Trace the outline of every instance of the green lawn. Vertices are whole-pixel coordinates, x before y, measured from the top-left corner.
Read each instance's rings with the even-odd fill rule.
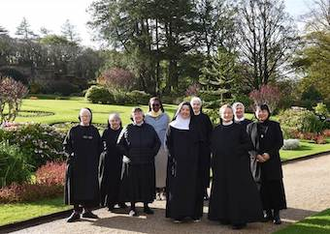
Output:
[[[330,232],[330,209],[329,209],[322,212],[312,216],[308,217],[305,219],[287,227],[279,231],[275,232],[275,234],[329,234]]]
[[[72,207],[64,205],[63,196],[59,198],[42,200],[40,201],[24,203],[8,204],[0,204],[0,226],[26,220],[33,218],[50,214],[70,209]]]
[[[330,149],[329,138],[327,144],[320,144],[310,143],[309,141],[303,140],[300,141],[300,145],[299,149],[295,150],[281,150],[280,153],[282,161],[284,161],[295,158],[303,157],[309,155],[323,152],[328,151],[330,151]]]
[[[18,122],[36,122],[50,124],[66,122],[78,121],[77,117],[80,109],[84,107],[88,107],[92,109],[93,113],[93,122],[96,123],[105,124],[107,121],[109,113],[113,112],[117,112],[121,115],[124,125],[130,123],[130,114],[132,106],[105,105],[99,104],[92,104],[87,101],[83,98],[70,98],[70,100],[39,99],[37,100],[24,99],[23,102],[20,114],[25,116],[18,116],[15,121]],[[33,113],[25,112],[26,111],[42,111],[51,112],[55,115],[41,116],[32,116],[28,117],[28,115],[33,115]],[[170,117],[173,117],[173,114],[176,109],[176,105],[163,105]],[[145,112],[148,110],[148,106],[141,106]]]

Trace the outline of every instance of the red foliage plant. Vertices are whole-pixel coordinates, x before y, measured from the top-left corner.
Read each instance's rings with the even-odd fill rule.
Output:
[[[281,98],[281,94],[279,88],[275,86],[272,86],[268,84],[266,85],[262,85],[259,90],[253,90],[249,95],[250,99],[254,102],[255,105],[267,104],[272,112],[273,111],[276,109],[276,108]]]
[[[198,96],[198,93],[201,87],[200,85],[195,83],[195,84],[190,85],[186,90],[185,94],[187,95],[185,96]]]
[[[37,170],[36,175],[36,183],[24,183],[20,185],[15,183],[11,184],[10,186],[4,187],[0,189],[0,203],[9,203],[31,201],[40,200],[40,199],[56,197],[63,194],[65,178],[65,172],[66,162],[48,162],[46,165],[42,166]]]
[[[125,69],[116,67],[114,67],[104,71],[102,75],[102,78],[99,79],[99,83],[109,88],[114,88],[126,90],[129,90],[133,87],[134,83],[134,75],[129,71]]]

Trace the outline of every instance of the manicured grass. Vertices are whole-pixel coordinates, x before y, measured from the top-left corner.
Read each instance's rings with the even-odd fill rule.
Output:
[[[83,98],[78,98],[76,97],[69,100],[40,99],[35,100],[27,99],[23,100],[22,109],[22,115],[27,113],[23,111],[40,111],[53,112],[55,115],[43,116],[24,117],[18,116],[15,121],[18,122],[34,122],[50,124],[58,123],[63,122],[78,122],[78,118],[79,110],[84,107],[88,107],[92,109],[93,113],[93,122],[95,123],[106,124],[110,112],[116,112],[120,114],[122,118],[124,125],[130,123],[130,113],[133,106],[106,105],[98,104],[94,104],[90,103]],[[174,112],[176,109],[176,105],[164,105],[164,107],[171,118],[173,117]],[[149,106],[141,106],[144,111],[147,112]]]
[[[0,226],[30,219],[37,217],[46,215],[66,210],[70,209],[72,207],[64,205],[63,197],[59,197],[61,198],[47,199],[43,200],[34,202],[23,203],[9,204],[0,204]]]
[[[329,139],[327,144],[316,144],[305,140],[301,140],[299,149],[295,150],[281,150],[280,153],[282,161],[284,161],[295,158],[303,157],[308,155],[330,151],[330,148]]]
[[[305,219],[287,227],[279,231],[275,232],[275,234],[329,234],[330,232],[330,209],[329,209],[315,215],[308,217]]]

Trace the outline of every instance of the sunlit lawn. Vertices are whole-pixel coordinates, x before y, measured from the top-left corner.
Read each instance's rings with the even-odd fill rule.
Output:
[[[72,207],[64,205],[63,197],[59,197],[61,198],[47,199],[43,200],[34,202],[21,203],[9,204],[0,204],[0,226],[3,225],[13,223],[30,219],[37,217],[46,215],[66,210],[70,209]]]
[[[279,231],[275,232],[275,234],[329,234],[330,232],[330,209],[329,209],[322,212],[312,216],[308,217],[305,219],[287,227]]]
[[[300,141],[300,145],[299,149],[293,150],[281,150],[280,153],[282,160],[283,161],[284,161],[295,158],[303,157],[308,155],[315,154],[323,152],[330,151],[330,139],[328,139],[327,142],[327,144],[317,144],[309,142],[310,141],[302,140]]]
[[[94,104],[90,103],[83,98],[72,98],[74,99],[66,100],[40,99],[36,100],[24,99],[23,102],[21,110],[22,110],[21,115],[33,115],[33,113],[25,112],[23,111],[42,111],[51,112],[55,115],[43,116],[36,116],[24,117],[18,116],[15,121],[18,122],[34,122],[52,124],[56,123],[69,122],[76,122],[78,121],[77,117],[80,109],[84,107],[88,107],[92,109],[93,113],[93,122],[96,123],[105,124],[110,112],[116,112],[120,114],[122,118],[124,124],[128,124],[131,121],[129,120],[131,111],[133,106],[106,105],[98,104]],[[175,105],[164,105],[165,108],[170,117],[172,117],[176,107]],[[141,106],[144,111],[148,110],[147,104],[146,106]]]

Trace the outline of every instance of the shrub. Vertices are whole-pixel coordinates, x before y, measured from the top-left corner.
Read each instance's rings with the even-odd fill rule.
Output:
[[[288,140],[284,140],[284,144],[282,148],[284,150],[294,150],[299,148],[299,143],[300,143],[298,139],[286,139]]]
[[[81,91],[78,85],[72,84],[71,82],[67,81],[52,81],[54,82],[49,82],[49,83],[45,85],[43,92],[47,94],[58,94],[59,96],[63,95],[64,96],[68,96],[73,93],[78,93]]]
[[[330,137],[330,129],[325,129],[322,133],[322,135],[326,137]]]
[[[114,97],[114,100],[115,104],[120,105],[124,105],[132,102],[130,101],[128,96],[123,92],[116,90],[115,89],[112,93]]]
[[[65,173],[66,163],[62,161],[63,162],[59,161],[60,162],[48,162],[44,165],[39,168],[36,172],[36,182],[37,184],[56,185],[61,185],[63,186],[65,182]]]
[[[99,86],[93,85],[95,86],[91,86],[87,91],[85,96],[87,100],[93,103],[111,104],[114,103],[114,96],[105,88],[101,86]]]
[[[329,115],[329,114],[326,104],[322,103],[319,103],[314,107],[313,108],[316,114],[325,118]]]
[[[152,96],[146,93],[147,92],[136,90],[130,91],[132,92],[127,93],[128,99],[129,97],[128,103],[136,105],[136,104],[139,105],[139,104],[146,105],[151,97]]]
[[[324,127],[324,125],[322,121],[312,112],[307,110],[299,110],[287,109],[289,110],[282,111],[279,115],[278,117],[281,124],[284,125],[288,127],[292,127],[296,129],[300,132],[311,132],[318,133],[322,131]]]
[[[16,145],[10,145],[6,142],[1,142],[0,145],[0,188],[4,186],[8,185],[14,182],[21,183],[27,181],[30,177],[30,172],[31,168],[26,162],[26,160]]]
[[[41,198],[49,198],[56,197],[62,194],[64,189],[65,177],[64,178],[66,163],[64,162],[49,162],[37,170],[36,175],[36,183],[25,183],[21,184],[14,183],[9,186],[0,189],[0,203],[7,203],[20,202],[33,201],[37,200]]]
[[[62,143],[65,135],[58,132],[52,127],[48,125],[38,123],[34,124],[28,123],[30,124],[10,125],[0,130],[0,141],[8,141],[8,143],[12,145],[16,144],[26,159],[26,162],[30,165],[35,169],[49,161],[59,160],[64,158],[64,155]]]

